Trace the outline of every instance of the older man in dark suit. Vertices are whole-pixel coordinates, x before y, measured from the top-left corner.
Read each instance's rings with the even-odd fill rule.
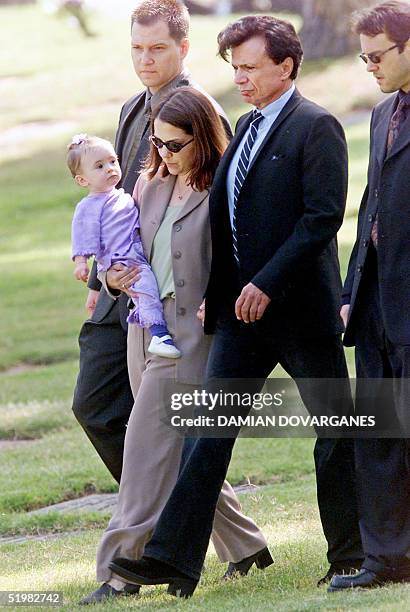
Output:
[[[297,93],[294,83],[302,57],[300,42],[291,23],[266,16],[243,18],[227,27],[219,36],[220,54],[225,58],[230,50],[235,79],[244,100],[256,108],[239,120],[236,133],[218,169],[211,194],[210,207],[213,253],[210,282],[206,294],[205,332],[216,331],[208,364],[207,389],[217,390],[222,379],[265,379],[279,362],[298,383],[302,397],[310,411],[315,411],[322,398],[312,396],[309,380],[320,378],[341,380],[346,404],[350,405],[350,394],[341,337],[343,326],[339,314],[341,283],[335,236],[342,222],[345,204],[347,177],[347,153],[343,130],[335,117]],[[141,562],[118,558],[111,566],[115,572],[138,584],[169,583],[171,593],[189,596],[196,586],[208,544],[216,502],[230,460],[234,438],[204,438],[196,441]],[[318,439],[315,450],[319,508],[328,546],[329,571],[325,581],[336,571],[348,571],[362,563],[362,553],[356,510],[352,443],[348,440]],[[244,572],[260,561],[252,557],[242,563]]]
[[[133,404],[133,396],[128,376],[127,363],[127,296],[122,292],[118,300],[113,300],[102,288],[96,277],[96,267],[94,266],[89,283],[90,290],[87,305],[92,317],[84,323],[80,333],[80,368],[73,403],[73,412],[114,478],[119,482],[121,477],[125,431]],[[188,51],[189,14],[181,0],[143,0],[132,14],[131,50],[134,69],[146,89],[126,102],[121,111],[115,144],[123,175],[122,186],[126,192],[131,194],[149,148],[150,122],[151,110],[172,88],[189,85],[201,89],[184,68],[183,63]],[[127,283],[134,272],[121,271],[121,264],[115,266],[121,285]],[[231,137],[231,130],[221,108],[213,101],[223,118],[227,133]]]
[[[356,587],[369,588],[389,582],[410,581],[410,387],[410,240],[410,7],[408,3],[390,1],[357,14],[356,29],[360,36],[362,51],[361,56],[383,92],[396,94],[376,105],[371,118],[368,184],[360,207],[357,238],[352,254],[343,293],[344,306],[341,313],[347,324],[344,344],[356,346],[357,393],[356,400],[358,409],[370,410],[372,406],[362,405],[363,397],[381,407],[386,429],[380,432],[381,439],[356,439],[357,483],[361,531],[365,558],[361,571],[353,576],[336,576],[331,583],[330,591]]]

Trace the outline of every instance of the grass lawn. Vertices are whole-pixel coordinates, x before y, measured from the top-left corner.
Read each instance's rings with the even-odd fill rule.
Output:
[[[1,7],[2,51],[0,58],[0,182],[0,295],[0,514],[0,536],[23,535],[56,535],[60,537],[21,544],[0,544],[0,589],[62,589],[68,609],[76,609],[76,601],[95,586],[93,574],[96,545],[109,516],[93,512],[39,515],[28,513],[38,508],[93,492],[115,492],[116,486],[71,413],[71,399],[77,372],[77,334],[84,316],[85,288],[73,279],[70,257],[70,226],[74,205],[82,197],[65,168],[65,146],[73,133],[87,131],[112,138],[121,104],[138,89],[129,55],[129,22],[95,15],[92,26],[99,36],[87,40],[61,20],[42,12],[38,5],[21,7]],[[267,534],[276,564],[264,572],[253,571],[247,580],[223,585],[219,580],[222,570],[211,548],[204,577],[192,601],[182,603],[167,596],[163,588],[145,588],[141,597],[108,604],[105,609],[218,610],[375,610],[408,611],[409,588],[403,587],[386,588],[370,593],[331,596],[313,585],[326,570],[325,549],[316,506],[311,439],[240,439],[236,445],[228,476],[233,485],[250,481],[264,487],[241,497],[245,511],[254,517]],[[378,97],[374,85],[357,60],[347,58],[333,62],[324,61],[304,64],[299,84],[301,92],[341,115],[366,107]],[[232,85],[231,67],[216,57],[215,36],[228,20],[216,16],[192,19],[192,48],[187,62],[195,78],[224,105],[233,123],[245,109]],[[344,275],[355,231],[356,215],[365,180],[368,143],[368,121],[364,118],[347,129],[350,157],[350,183],[346,220],[339,234],[341,266]],[[346,353],[353,374],[353,356],[350,350]],[[12,440],[25,440],[24,444],[12,446]]]
[[[275,564],[263,572],[254,569],[246,579],[224,584],[219,580],[224,568],[218,561],[211,546],[207,559],[206,570],[194,597],[188,601],[179,601],[167,595],[165,587],[144,587],[140,597],[128,598],[103,605],[106,610],[136,609],[141,610],[181,610],[192,611],[213,609],[218,611],[243,610],[275,610],[283,612],[377,610],[385,612],[403,612],[408,610],[409,586],[396,586],[368,592],[345,594],[327,594],[325,588],[318,589],[313,585],[326,569],[324,561],[324,548],[314,500],[314,477],[299,479],[289,484],[279,484],[267,487],[255,495],[242,495],[241,499],[245,511],[254,516],[264,530],[269,540]],[[95,550],[102,530],[91,528],[84,532],[46,541],[31,542],[15,546],[1,545],[0,568],[0,590],[24,589],[59,590],[63,592],[65,605],[71,610],[77,609],[76,603],[81,597],[95,588],[94,567]]]

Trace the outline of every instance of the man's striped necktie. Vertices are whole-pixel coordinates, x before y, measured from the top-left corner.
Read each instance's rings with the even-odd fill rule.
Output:
[[[233,211],[232,228],[234,257],[239,266],[239,258],[237,240],[236,215],[237,202],[239,197],[240,191],[245,180],[248,170],[251,151],[254,145],[258,132],[259,125],[264,118],[264,116],[258,111],[254,110],[253,113],[248,136],[241,152],[236,172],[234,184],[234,192]]]

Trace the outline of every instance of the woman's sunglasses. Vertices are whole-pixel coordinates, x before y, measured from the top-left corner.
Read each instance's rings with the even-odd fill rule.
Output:
[[[151,134],[150,140],[157,149],[161,149],[164,145],[170,153],[176,153],[180,152],[180,151],[194,140],[193,138],[187,142],[182,144],[176,141],[171,140],[164,142],[159,138]]]

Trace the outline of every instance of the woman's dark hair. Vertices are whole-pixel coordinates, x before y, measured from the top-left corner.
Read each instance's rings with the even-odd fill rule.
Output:
[[[154,135],[154,121],[158,119],[182,130],[194,139],[192,145],[194,149],[192,154],[193,164],[188,176],[188,182],[195,190],[200,191],[210,187],[217,167],[227,145],[227,136],[221,119],[208,97],[191,87],[180,87],[171,91],[153,110],[151,121],[151,131]],[[150,151],[144,167],[149,180],[153,178],[163,161],[156,147],[151,142]]]
[[[410,37],[410,3],[391,0],[375,6],[355,12],[352,19],[354,29],[357,34],[363,34],[370,37],[374,37],[380,34],[384,33],[388,39],[400,46],[400,51],[403,51],[404,46]]]
[[[240,45],[252,38],[258,36],[265,38],[266,54],[277,64],[279,64],[289,57],[293,60],[294,65],[290,78],[294,80],[297,76],[303,57],[303,52],[299,38],[292,24],[286,21],[269,16],[261,15],[255,16],[246,16],[229,25],[219,33],[217,40],[219,48],[219,55],[226,61],[228,61],[228,53],[231,49]]]

